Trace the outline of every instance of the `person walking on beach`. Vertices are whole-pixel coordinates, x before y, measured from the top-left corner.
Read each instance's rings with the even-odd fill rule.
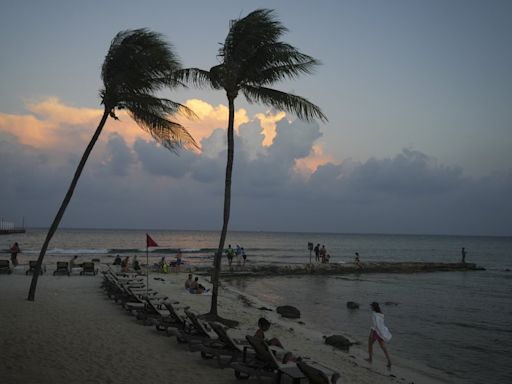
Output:
[[[387,367],[390,368],[391,366],[391,361],[385,343],[390,341],[392,336],[389,330],[386,326],[384,322],[384,316],[377,302],[371,302],[372,316],[372,323],[368,340],[368,357],[366,360],[371,363],[373,359],[373,345],[376,340],[382,349],[384,353],[387,360]]]
[[[14,242],[14,243],[10,248],[11,257],[11,261],[14,267],[16,267],[18,264],[17,258],[17,254],[22,252],[21,251],[18,242]]]
[[[463,248],[462,246],[461,253],[461,261],[464,265],[465,264],[465,260],[467,253],[464,246]]]

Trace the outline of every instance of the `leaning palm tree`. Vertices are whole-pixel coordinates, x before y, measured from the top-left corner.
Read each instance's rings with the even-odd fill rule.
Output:
[[[103,63],[101,75],[104,87],[100,93],[104,111],[99,124],[80,161],[65,197],[52,223],[40,252],[28,295],[28,300],[33,301],[42,263],[50,241],[55,233],[74,192],[75,188],[89,156],[108,118],[117,119],[116,110],[126,109],[141,128],[147,131],[162,145],[171,150],[176,150],[183,146],[197,146],[192,137],[182,125],[169,120],[169,116],[178,113],[184,113],[189,116],[194,115],[188,108],[170,100],[155,96],[156,92],[166,87],[172,88],[181,85],[171,74],[180,68],[180,64],[170,45],[164,41],[160,34],[144,29],[120,31],[114,38]]]
[[[206,71],[195,68],[185,69],[179,72],[180,79],[202,86],[210,86],[215,89],[224,89],[228,98],[229,114],[227,132],[227,140],[228,144],[223,217],[223,226],[217,251],[215,255],[212,279],[213,288],[210,312],[204,316],[219,320],[217,309],[219,278],[221,267],[221,259],[224,248],[230,214],[231,182],[234,154],[234,119],[235,107],[234,102],[241,91],[249,103],[257,102],[296,114],[301,119],[310,120],[317,118],[327,120],[321,109],[302,97],[273,89],[267,87],[281,80],[297,77],[301,74],[310,74],[319,62],[313,58],[300,52],[294,47],[279,40],[287,30],[275,17],[272,10],[259,9],[240,19],[232,21],[229,32],[219,51],[220,64]]]

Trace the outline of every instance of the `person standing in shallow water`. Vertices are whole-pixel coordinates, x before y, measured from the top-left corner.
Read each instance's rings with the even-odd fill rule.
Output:
[[[392,336],[390,332],[384,323],[384,316],[377,302],[371,302],[372,316],[372,323],[368,340],[368,357],[366,360],[371,363],[373,359],[373,345],[376,340],[382,349],[384,353],[387,360],[387,367],[390,368],[391,366],[391,362],[387,348],[385,342],[389,342]]]
[[[462,246],[461,253],[461,262],[464,263],[465,263],[465,260],[467,253],[464,246],[463,248]]]
[[[15,242],[10,248],[11,257],[11,261],[14,267],[16,267],[18,264],[17,258],[17,254],[21,252],[18,242]]]

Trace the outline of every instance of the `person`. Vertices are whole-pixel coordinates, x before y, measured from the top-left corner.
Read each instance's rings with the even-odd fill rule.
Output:
[[[384,316],[377,302],[371,302],[372,316],[372,323],[368,340],[368,357],[366,360],[371,363],[373,359],[373,345],[376,340],[382,349],[384,353],[387,360],[387,367],[390,368],[391,366],[391,362],[387,348],[385,342],[389,342],[392,336],[389,330],[386,326],[384,322]]]
[[[465,263],[465,260],[467,253],[464,246],[463,248],[462,246],[461,253],[462,258],[461,261],[463,263]]]
[[[139,272],[141,269],[139,262],[137,259],[137,258],[136,254],[133,259],[132,266],[132,267],[135,272]]]
[[[243,267],[245,267],[245,263],[246,263],[247,256],[245,252],[244,247],[243,248],[242,246],[241,251],[243,262]]]
[[[181,250],[182,249],[178,248],[176,256],[176,265],[175,270],[176,272],[180,272],[180,267],[182,263],[182,255]]]
[[[362,269],[362,266],[360,261],[360,257],[358,252],[355,252],[355,256],[354,261],[358,268],[361,269]]]
[[[18,264],[17,256],[19,252],[20,254],[21,252],[18,242],[14,242],[10,248],[11,256],[11,261],[14,267],[16,267]]]
[[[159,267],[160,272],[164,273],[168,273],[169,271],[169,267],[167,263],[166,264],[165,256],[163,256],[160,261],[158,265]]]
[[[232,267],[232,264],[234,255],[234,251],[231,246],[229,243],[228,248],[226,251],[226,255],[228,259],[228,264],[230,268],[231,271]]]
[[[185,287],[187,290],[190,289],[193,282],[193,278],[192,274],[188,274],[188,278],[185,282]]]
[[[265,337],[265,332],[269,330],[271,323],[265,318],[261,317],[258,321],[258,328],[254,336],[256,338],[264,340],[268,345],[280,348],[280,351],[272,350],[272,351],[278,359],[279,359],[284,363],[291,361],[296,362],[302,359],[296,357],[290,352],[285,350],[281,342],[277,338],[267,339]]]
[[[236,259],[237,267],[240,268],[241,266],[241,258],[242,254],[241,252],[241,248],[239,244],[237,244],[236,249]]]
[[[117,254],[113,263],[113,265],[121,265],[122,260],[119,254]]]
[[[192,282],[190,287],[189,289],[190,293],[197,294],[201,294],[206,291],[205,287],[198,282],[199,277],[195,277],[194,281]]]
[[[129,273],[129,256],[127,256],[122,260],[121,265],[121,272],[127,273],[128,271]]]
[[[283,348],[282,344],[277,338],[267,339],[265,337],[265,332],[269,330],[270,328],[271,323],[266,319],[262,317],[258,319],[258,328],[254,336],[254,337],[259,338],[265,341],[267,344],[281,348]]]
[[[326,245],[322,245],[321,249],[320,250],[320,258],[322,263],[325,263],[325,259],[327,252],[325,246]]]
[[[320,259],[320,244],[318,243],[314,248],[315,257],[315,261],[318,262]]]

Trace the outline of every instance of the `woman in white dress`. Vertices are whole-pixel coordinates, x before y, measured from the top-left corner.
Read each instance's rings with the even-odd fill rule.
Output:
[[[376,302],[371,302],[372,314],[372,325],[370,331],[368,342],[368,352],[369,356],[366,360],[371,363],[373,358],[373,345],[376,340],[382,349],[384,353],[387,360],[387,367],[390,368],[391,366],[391,361],[386,346],[385,342],[389,342],[392,336],[389,330],[386,326],[384,322],[384,316],[381,311],[379,304]]]

